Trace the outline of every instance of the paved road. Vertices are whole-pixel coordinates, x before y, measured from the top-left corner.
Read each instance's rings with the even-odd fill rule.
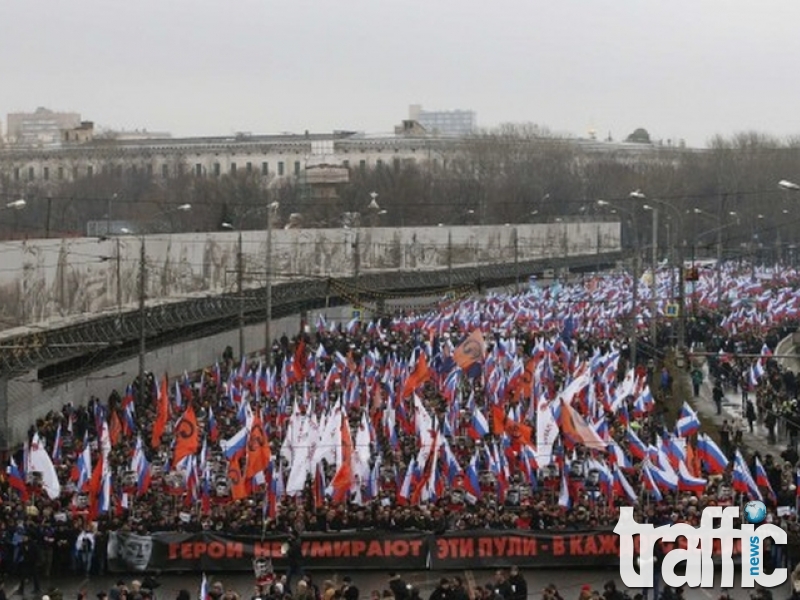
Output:
[[[582,585],[588,584],[601,591],[605,582],[614,578],[620,589],[624,589],[616,569],[599,570],[563,569],[528,570],[524,574],[528,583],[530,600],[539,600],[542,588],[551,583],[556,584],[565,600],[577,599]],[[405,581],[419,588],[423,600],[427,599],[441,577],[461,576],[472,587],[484,585],[491,581],[493,571],[489,569],[477,571],[439,572],[402,572]],[[127,576],[117,577],[106,576],[83,580],[76,578],[64,579],[52,582],[63,594],[64,600],[74,600],[80,590],[86,590],[89,600],[95,600],[97,592],[106,591],[120,578],[130,581],[133,577]],[[313,572],[316,583],[320,584],[327,578],[339,583],[345,575],[350,574],[361,593],[361,598],[368,598],[371,591],[387,589],[387,573],[376,571],[349,572]],[[198,597],[201,575],[197,574],[162,575],[159,579],[162,585],[156,591],[156,600],[173,600],[180,589],[188,589],[193,599]],[[244,600],[249,599],[254,581],[251,573],[215,573],[209,575],[209,582],[220,580],[229,589],[237,591]],[[721,590],[716,589],[686,589],[685,600],[717,600]],[[750,591],[739,589],[738,585],[728,592],[734,600],[748,600]],[[789,597],[789,589],[786,585],[773,591],[774,600],[782,600]],[[9,594],[18,586],[14,579],[5,586]],[[27,589],[25,598],[39,600]],[[43,593],[52,586],[43,585]],[[639,590],[630,590],[632,595]]]
[[[745,426],[743,437],[744,445],[751,449],[759,452],[762,457],[767,454],[771,454],[777,458],[787,447],[786,441],[780,438],[777,444],[770,444],[768,440],[768,430],[763,424],[755,424],[753,434],[748,432],[746,419],[744,419],[742,398],[740,393],[727,390],[722,405],[722,415],[717,415],[712,393],[713,382],[709,376],[707,365],[703,365],[704,378],[699,397],[692,398],[691,403],[697,412],[710,419],[718,426],[722,425],[724,418],[731,424],[736,417],[741,418]],[[689,374],[685,373],[688,383],[690,390]]]

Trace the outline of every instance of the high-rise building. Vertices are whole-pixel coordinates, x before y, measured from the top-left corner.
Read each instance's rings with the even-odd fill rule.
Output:
[[[421,125],[430,133],[451,136],[465,136],[474,132],[477,126],[475,112],[470,110],[425,111],[420,104],[409,106],[409,119],[417,122]]]
[[[60,146],[62,141],[62,131],[78,128],[81,124],[80,114],[55,112],[39,106],[33,113],[8,113],[7,118],[7,142],[11,145],[37,147]]]

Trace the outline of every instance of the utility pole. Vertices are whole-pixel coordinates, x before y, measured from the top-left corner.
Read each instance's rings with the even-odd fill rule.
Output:
[[[669,298],[671,302],[676,297],[675,286],[676,281],[674,265],[675,263],[675,253],[673,243],[673,235],[670,215],[667,215],[665,224],[666,228],[667,259],[670,271],[669,274]]]
[[[267,233],[266,266],[266,312],[265,335],[265,350],[267,357],[267,363],[269,367],[273,366],[272,340],[271,329],[272,307],[272,216],[273,204],[267,204]]]
[[[52,201],[52,197],[48,195],[47,201],[46,218],[45,229],[45,233],[46,239],[50,239],[51,227],[51,221]]]
[[[243,246],[242,233],[240,229],[238,233],[237,271],[238,310],[239,344],[239,353],[240,361],[245,355],[244,322],[244,308],[243,273],[244,269],[243,260]]]
[[[650,304],[651,314],[651,325],[650,329],[651,343],[655,351],[657,343],[657,320],[658,316],[657,311],[657,277],[658,255],[658,210],[657,206],[652,206],[652,263],[651,296]]]
[[[452,255],[453,251],[452,240],[452,228],[448,228],[448,233],[447,259],[448,275],[448,287],[452,288]]]
[[[520,292],[520,282],[519,259],[518,230],[516,227],[515,227],[513,231],[514,257],[514,267],[516,282],[516,293],[519,294]]]
[[[106,230],[105,235],[111,235],[111,216],[113,196],[107,199],[106,223]]]
[[[122,311],[122,297],[121,274],[121,256],[120,241],[119,237],[116,237],[116,292],[118,308],[118,312],[121,313]]]
[[[353,248],[354,272],[355,298],[355,304],[354,309],[360,309],[360,281],[359,283],[360,275],[360,231],[356,229],[354,243],[352,247]]]
[[[640,258],[640,245],[638,242],[638,231],[637,233],[637,244],[633,261],[632,305],[631,332],[630,336],[631,340],[631,363],[634,370],[637,364],[638,334],[637,327],[639,296],[638,289],[640,274],[639,264]]]
[[[722,258],[723,254],[722,239],[722,226],[723,214],[725,203],[725,195],[720,195],[719,204],[719,226],[717,233],[717,261],[715,266],[716,272],[716,301],[717,305],[716,309],[720,311],[720,305],[722,297]]]
[[[683,352],[686,345],[686,339],[685,290],[685,275],[684,264],[685,250],[687,242],[685,238],[679,246],[679,262],[678,283],[679,287],[678,292],[678,308],[679,312],[678,335],[678,347],[681,357],[683,357]]]
[[[138,398],[141,406],[143,405],[145,397],[145,370],[146,348],[146,262],[145,239],[144,234],[140,238],[140,256],[139,289],[140,344],[139,353],[139,381]]]

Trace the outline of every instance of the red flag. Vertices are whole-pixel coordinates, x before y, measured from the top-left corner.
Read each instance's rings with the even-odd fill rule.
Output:
[[[200,445],[198,424],[193,406],[190,402],[178,424],[174,433],[175,441],[175,445],[173,457],[173,465],[177,465],[181,460],[198,452]]]
[[[161,443],[161,439],[167,423],[169,419],[169,408],[168,379],[165,373],[161,386],[157,400],[157,412],[156,419],[153,426],[151,438],[151,446],[154,450],[159,447]]]
[[[89,520],[91,521],[95,520],[99,511],[99,496],[101,492],[103,471],[103,461],[102,457],[99,457],[94,468],[88,485],[89,505]]]
[[[306,371],[306,346],[304,338],[301,336],[297,343],[294,356],[293,367],[294,374],[297,381],[302,381],[305,379]]]
[[[116,410],[112,410],[111,415],[109,421],[109,439],[112,446],[114,446],[118,443],[119,439],[122,434],[122,424],[120,420]]]

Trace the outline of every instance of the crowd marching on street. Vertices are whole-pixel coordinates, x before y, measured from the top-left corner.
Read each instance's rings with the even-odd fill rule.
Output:
[[[664,317],[670,273],[658,274],[659,339],[649,340],[648,288],[634,307],[629,275],[599,273],[579,281],[536,286],[521,294],[492,293],[366,321],[333,322],[320,315],[298,334],[277,339],[270,356],[235,358],[227,351],[218,363],[170,381],[157,370],[108,397],[44,414],[31,425],[27,442],[14,451],[0,485],[0,568],[38,589],[41,581],[60,573],[98,574],[105,572],[110,532],[217,531],[258,534],[369,529],[443,531],[486,528],[543,531],[613,528],[620,505],[636,505],[640,522],[697,524],[704,506],[738,504],[741,498],[762,499],[790,534],[786,553],[776,546],[770,560],[793,568],[800,560],[800,529],[796,517],[797,379],[772,357],[778,342],[800,322],[800,275],[792,269],[726,265],[721,283],[713,273],[703,274],[690,293],[689,348],[703,348],[709,360],[690,359],[685,368],[696,397],[705,377],[712,379],[718,408],[727,392],[741,392],[746,423],[726,423],[717,431],[701,430],[701,420],[676,379],[685,375],[668,360],[674,326]],[[317,586],[299,567],[295,578],[256,596],[358,600],[352,582]],[[774,442],[782,435],[791,441],[783,457],[755,455],[742,446],[741,431],[763,423]],[[518,570],[513,569],[479,591],[486,600],[524,600],[529,593]],[[413,600],[414,590],[395,574],[373,597]],[[468,594],[458,578],[442,580],[430,600],[466,600]],[[148,598],[148,586],[129,591],[122,581],[109,600]],[[604,591],[582,590],[582,599],[622,600],[611,581]],[[631,315],[638,333],[638,361],[632,365],[627,323]],[[208,597],[231,600],[238,595],[212,583]],[[554,586],[544,596],[560,599]]]

